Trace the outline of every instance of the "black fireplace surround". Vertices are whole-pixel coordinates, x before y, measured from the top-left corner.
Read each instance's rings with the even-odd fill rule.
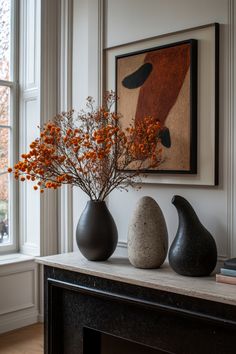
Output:
[[[50,266],[44,266],[45,290],[45,353],[50,354],[117,354],[117,343],[121,342],[121,346],[127,345],[130,349],[129,354],[149,353],[204,354],[236,354],[236,310],[235,306],[159,290],[152,289],[57,268]],[[107,339],[113,341],[114,350],[107,352],[103,343]],[[121,354],[127,354],[122,349]]]

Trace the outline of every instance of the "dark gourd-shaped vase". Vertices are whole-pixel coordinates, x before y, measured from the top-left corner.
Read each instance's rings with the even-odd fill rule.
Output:
[[[118,238],[118,234],[115,222],[106,205],[104,201],[92,201],[88,201],[86,206],[80,217],[76,230],[76,238],[77,244],[81,252],[88,260],[95,261],[104,261],[108,259],[113,253],[117,245]]]
[[[217,250],[215,241],[211,235],[201,223],[189,202],[181,196],[174,196],[172,200],[173,205],[175,206],[178,212],[179,222],[177,233],[169,251],[169,264],[176,273],[187,276],[207,276],[214,270],[217,260]]]

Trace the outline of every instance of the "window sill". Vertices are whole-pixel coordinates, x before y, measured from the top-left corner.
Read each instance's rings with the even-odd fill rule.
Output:
[[[15,253],[13,254],[1,255],[0,258],[0,266],[3,265],[13,264],[28,261],[32,261],[36,258],[35,257],[26,255],[19,253]]]

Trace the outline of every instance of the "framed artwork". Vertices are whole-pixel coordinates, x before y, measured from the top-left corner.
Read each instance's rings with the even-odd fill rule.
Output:
[[[120,98],[115,109],[123,115],[122,122],[124,129],[133,118],[133,124],[145,115],[151,115],[161,122],[163,129],[163,134],[158,143],[162,147],[163,155],[163,160],[157,170],[144,170],[145,177],[142,183],[213,186],[218,184],[218,155],[219,146],[218,142],[219,130],[219,24],[211,24],[162,35],[134,42],[106,48],[104,54],[104,90],[115,90]]]
[[[136,124],[149,115],[161,123],[161,134],[155,151],[161,151],[161,162],[158,167],[151,169],[145,169],[145,163],[143,171],[147,173],[197,173],[197,40],[192,39],[185,41],[116,56],[116,92],[119,98],[117,102],[116,110],[122,115],[121,126],[124,129],[131,124]],[[135,161],[128,166],[130,170],[135,169],[136,165]]]

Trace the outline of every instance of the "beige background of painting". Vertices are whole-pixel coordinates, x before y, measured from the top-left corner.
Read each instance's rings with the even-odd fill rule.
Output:
[[[130,124],[135,117],[137,104],[140,88],[132,89],[128,89],[124,87],[121,83],[126,76],[131,74],[139,68],[143,64],[145,56],[145,52],[144,54],[135,55],[131,57],[122,58],[118,60],[117,75],[117,93],[119,98],[117,106],[117,111],[121,113],[123,117],[121,118],[122,127],[125,128]]]
[[[175,104],[171,109],[165,121],[165,126],[169,128],[171,137],[171,148],[165,148],[161,143],[160,145],[163,150],[162,157],[163,161],[159,167],[155,168],[155,170],[190,170],[190,87],[190,70],[188,70],[182,87]],[[125,77],[138,69],[144,63],[145,54],[141,54],[118,59],[117,82],[117,93],[119,97],[117,108],[118,112],[122,114],[123,117],[121,121],[122,128],[126,128],[132,121],[135,117],[136,110],[140,88],[130,90],[122,86],[121,82]],[[129,168],[135,168],[135,163],[132,163]]]

